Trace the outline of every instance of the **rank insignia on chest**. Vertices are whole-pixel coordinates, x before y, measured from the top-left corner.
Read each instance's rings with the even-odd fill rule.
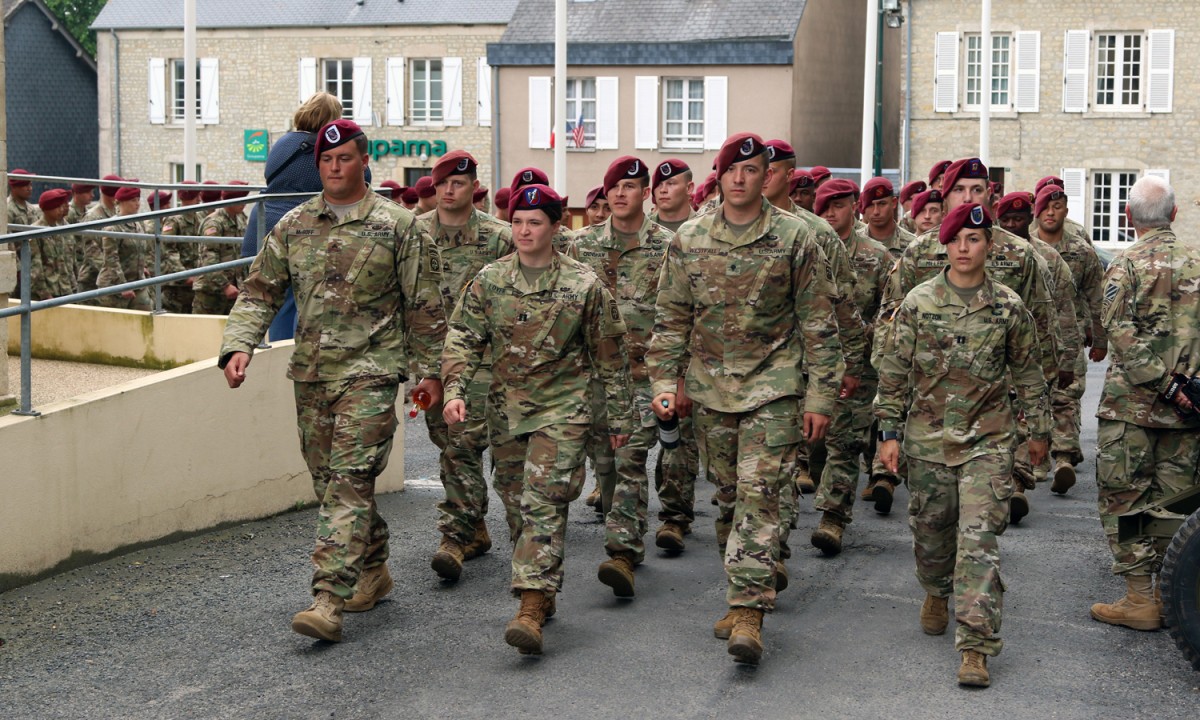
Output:
[[[962,344],[966,344],[967,340],[966,336],[959,335],[955,337],[955,343],[960,345]]]

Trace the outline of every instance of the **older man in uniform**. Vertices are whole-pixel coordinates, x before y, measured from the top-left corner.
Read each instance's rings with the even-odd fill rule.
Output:
[[[46,236],[30,240],[30,254],[31,264],[29,281],[32,300],[46,300],[71,294],[77,291],[77,269],[73,244],[75,239],[72,234]],[[70,194],[66,189],[52,189],[44,192],[39,197],[38,206],[42,216],[32,224],[36,227],[55,227],[65,224]]]
[[[194,284],[193,314],[227,315],[237,299],[242,270],[233,269],[199,275]],[[243,203],[220,207],[202,222],[200,234],[206,237],[222,238],[243,237],[247,226]],[[214,242],[201,245],[199,266],[206,266],[238,259],[240,252],[240,244]],[[244,199],[249,193],[244,190],[226,190],[221,192],[221,200]],[[230,185],[246,185],[241,181],[231,181]]]
[[[1042,240],[1058,251],[1069,268],[1077,291],[1075,312],[1083,337],[1083,347],[1090,347],[1089,358],[1095,362],[1102,362],[1107,355],[1108,339],[1101,320],[1101,289],[1104,270],[1094,248],[1081,227],[1077,233],[1067,228],[1067,197],[1061,186],[1048,183],[1038,191],[1029,231],[1032,237]],[[1067,388],[1055,388],[1051,397],[1055,423],[1052,438],[1053,471],[1052,492],[1064,494],[1076,483],[1075,468],[1083,459],[1080,443],[1081,415],[1081,400],[1086,388],[1087,363],[1081,348],[1070,360],[1070,367],[1074,372],[1074,381]]]
[[[96,281],[97,288],[104,288],[144,279],[147,275],[147,264],[149,253],[147,240],[105,236],[102,240],[103,264]],[[128,290],[98,298],[99,304],[104,307],[150,311],[152,307],[147,288]],[[114,197],[117,204],[117,217],[136,215],[139,210],[141,192],[138,188],[125,186],[118,189]],[[108,230],[124,233],[144,233],[144,227],[140,221],[129,220],[107,226]]]
[[[190,209],[200,202],[200,191],[196,189],[180,189],[176,194],[181,212],[163,219],[162,225],[163,244],[162,271],[166,274],[195,269],[199,263],[200,244],[194,242],[174,242],[165,240],[166,237],[200,237],[204,216],[202,212]],[[191,314],[194,297],[193,285],[195,277],[176,281],[162,286],[163,307],[168,312],[186,314]],[[196,185],[195,181],[184,181],[185,184]]]
[[[397,421],[394,409],[399,387],[406,377],[423,378],[418,386],[440,400],[437,356],[445,331],[437,249],[416,226],[412,213],[368,191],[364,174],[369,158],[365,134],[354,122],[337,119],[319,132],[314,153],[324,191],[288,212],[273,228],[250,270],[226,326],[219,363],[231,388],[242,385],[253,353],[291,288],[297,305],[296,344],[288,374],[294,382],[301,447],[320,504],[312,581],[313,605],[293,617],[292,630],[304,635],[333,642],[342,640],[343,608],[364,574],[387,563],[389,533],[375,503],[375,479],[386,466]]]
[[[460,577],[464,561],[476,558],[488,551],[492,545],[485,519],[488,507],[488,490],[481,456],[488,445],[488,417],[494,412],[487,407],[487,396],[492,377],[490,358],[485,358],[466,390],[469,411],[464,422],[451,426],[446,425],[440,406],[430,406],[424,415],[431,441],[440,449],[440,478],[446,495],[438,505],[437,528],[442,536],[430,566],[443,579],[455,581]],[[472,200],[478,185],[476,159],[466,151],[456,150],[441,157],[433,167],[431,177],[438,194],[437,208],[418,217],[418,226],[433,240],[441,255],[441,287],[445,308],[453,308],[463,291],[485,265],[511,253],[513,247],[510,227],[474,207]],[[519,533],[519,516],[511,515],[508,519],[510,541]],[[500,495],[519,496],[520,488],[496,487]]]
[[[1181,387],[1198,376],[1200,346],[1200,244],[1178,238],[1170,226],[1177,214],[1174,191],[1162,178],[1146,176],[1133,185],[1125,212],[1138,240],[1112,260],[1104,279],[1102,318],[1112,353],[1099,406],[1097,477],[1101,522],[1114,558],[1112,571],[1126,580],[1127,595],[1113,603],[1097,603],[1090,608],[1094,620],[1141,630],[1155,630],[1161,627],[1161,590],[1153,586],[1170,539],[1147,533],[1121,541],[1117,535],[1119,515],[1147,508],[1178,492],[1196,486],[1197,461],[1200,457],[1200,415]]]
[[[18,168],[9,172],[8,177],[9,191],[7,201],[8,225],[31,225],[40,218],[41,214],[36,204],[30,202],[32,195],[32,181],[19,177],[23,175],[30,175],[29,171]]]
[[[656,321],[647,362],[652,383],[654,412],[663,420],[677,413],[677,380],[686,373],[688,393],[696,405],[694,421],[720,501],[717,534],[729,583],[727,598],[729,612],[714,625],[714,635],[728,638],[728,650],[737,662],[758,664],[762,653],[761,627],[764,613],[774,609],[780,530],[780,490],[792,481],[797,448],[803,437],[813,441],[823,438],[838,394],[841,369],[833,278],[812,226],[769,203],[761,191],[771,174],[763,140],[744,132],[728,138],[716,156],[723,200],[716,210],[686,223],[671,241],[660,281]],[[809,370],[803,418],[799,406],[800,376],[796,371],[803,354]]]

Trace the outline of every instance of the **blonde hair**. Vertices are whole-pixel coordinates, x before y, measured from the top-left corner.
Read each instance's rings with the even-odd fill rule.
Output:
[[[298,131],[309,132],[317,132],[326,124],[341,117],[343,110],[342,104],[336,97],[329,93],[321,91],[314,94],[305,101],[294,113],[292,121],[293,128]]]

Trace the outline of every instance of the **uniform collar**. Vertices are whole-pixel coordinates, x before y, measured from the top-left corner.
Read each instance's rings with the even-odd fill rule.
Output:
[[[327,217],[331,222],[332,227],[362,220],[368,216],[378,202],[376,194],[368,189],[368,191],[362,200],[358,203],[339,221],[336,215],[325,200],[323,193],[316,195],[310,202],[314,204],[313,208],[319,217]]]
[[[735,237],[726,220],[723,212],[724,204],[719,206],[713,224],[713,229],[710,236],[724,243],[736,246],[749,244],[766,234],[769,227],[777,210],[764,196],[761,200],[762,204],[762,212],[759,217],[747,232],[740,237]]]
[[[969,304],[964,303],[953,286],[948,282],[948,274],[949,268],[944,268],[939,275],[934,287],[936,301],[939,306],[951,306],[961,308],[968,312],[974,312],[991,306],[995,300],[995,289],[991,277],[985,273],[984,282]]]
[[[538,293],[552,289],[557,283],[561,265],[561,255],[557,251],[553,254],[550,265],[538,277],[535,283],[529,284],[521,271],[519,255],[515,250],[511,256],[511,265],[509,269],[507,278],[509,286],[517,290],[523,295]]]

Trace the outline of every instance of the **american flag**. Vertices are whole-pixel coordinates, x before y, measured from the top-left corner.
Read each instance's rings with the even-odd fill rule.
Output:
[[[584,119],[582,113],[571,129],[571,133],[575,148],[580,148],[584,147],[585,139],[585,130]]]

